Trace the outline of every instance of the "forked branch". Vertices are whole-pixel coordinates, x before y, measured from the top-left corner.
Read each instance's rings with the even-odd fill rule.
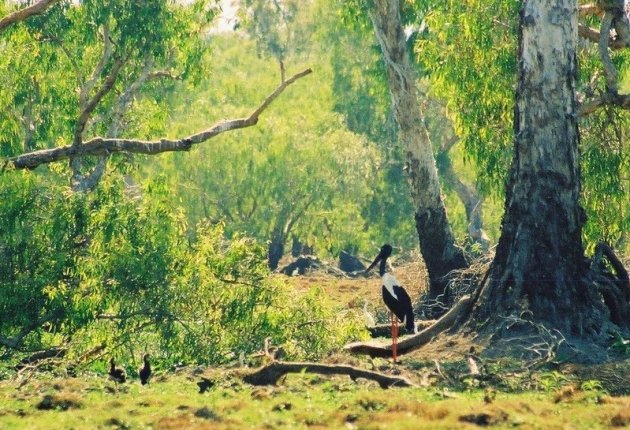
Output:
[[[578,27],[578,32],[579,36],[595,43],[598,43],[600,39],[600,31],[594,28],[584,25],[580,24]],[[616,50],[626,48],[630,46],[626,41],[618,39],[613,39],[609,37],[608,46],[612,49]]]

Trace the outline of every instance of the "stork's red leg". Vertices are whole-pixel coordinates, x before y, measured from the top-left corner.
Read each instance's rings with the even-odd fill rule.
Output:
[[[398,328],[398,321],[395,315],[393,318],[394,321],[393,326],[393,345],[392,349],[393,355],[393,359],[394,363],[396,363],[397,357],[397,348]]]
[[[395,317],[393,313],[391,312],[390,311],[389,318],[390,316],[391,330],[392,348],[392,356],[393,358],[394,344],[394,323]]]

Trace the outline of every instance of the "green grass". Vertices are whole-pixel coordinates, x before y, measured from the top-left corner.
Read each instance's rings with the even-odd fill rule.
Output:
[[[331,378],[314,375],[291,375],[276,387],[254,387],[243,384],[237,377],[226,377],[207,393],[199,395],[196,384],[197,378],[188,373],[157,378],[149,387],[142,387],[136,381],[118,387],[98,375],[78,378],[35,378],[17,390],[15,382],[0,382],[0,429],[188,429],[305,429],[309,428],[408,429],[479,428],[472,421],[493,425],[497,428],[545,429],[562,428],[604,429],[614,425],[630,426],[630,397],[613,398],[585,387],[581,390],[569,384],[558,391],[516,393],[492,392],[482,389],[456,391],[435,387],[382,390],[375,383],[360,380],[356,383],[345,377]],[[37,407],[47,395],[51,410],[42,410]]]
[[[630,71],[625,71],[627,72],[621,76],[619,87],[619,92],[622,94],[630,94]]]

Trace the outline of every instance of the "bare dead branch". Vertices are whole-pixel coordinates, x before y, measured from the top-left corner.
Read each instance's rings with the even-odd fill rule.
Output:
[[[6,16],[0,20],[0,33],[5,30],[9,26],[25,20],[33,16],[42,14],[44,12],[50,7],[59,2],[61,0],[40,0],[32,5],[18,10]]]
[[[20,370],[28,366],[38,362],[45,359],[52,358],[59,358],[64,357],[67,351],[67,347],[54,347],[44,350],[38,351],[23,359],[15,366],[15,370]]]
[[[37,151],[5,159],[3,163],[3,170],[8,168],[21,169],[31,169],[43,164],[66,160],[73,157],[95,156],[121,152],[136,153],[152,155],[164,152],[177,151],[187,151],[191,149],[192,145],[204,142],[224,132],[252,126],[256,124],[261,113],[290,85],[298,79],[311,73],[312,69],[306,69],[290,78],[278,86],[251,115],[245,118],[220,121],[208,129],[184,138],[174,140],[166,139],[161,139],[157,141],[147,141],[128,139],[108,138],[96,137],[80,145],[73,145]]]
[[[257,370],[243,377],[244,382],[254,385],[275,385],[279,379],[288,373],[300,373],[304,371],[326,375],[348,375],[352,379],[362,378],[376,381],[381,388],[402,387],[414,387],[415,385],[407,378],[400,376],[393,376],[382,373],[371,371],[348,365],[332,365],[309,362],[272,362],[272,363]]]
[[[415,335],[406,338],[399,342],[397,350],[399,355],[405,354],[415,350],[421,347],[427,343],[438,334],[450,328],[455,322],[459,316],[468,310],[472,302],[471,295],[465,295],[445,314],[432,325]],[[392,353],[392,348],[391,344],[385,344],[371,341],[373,342],[356,342],[345,345],[343,350],[357,354],[365,354],[374,357],[391,357]]]
[[[595,43],[598,43],[600,39],[600,31],[585,25],[579,24],[578,29],[578,33],[581,37],[591,41]],[[608,40],[608,47],[616,50],[625,48],[630,47],[630,43],[623,40],[617,39],[613,39],[609,37]]]

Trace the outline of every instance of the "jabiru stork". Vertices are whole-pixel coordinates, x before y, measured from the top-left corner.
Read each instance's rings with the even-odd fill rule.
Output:
[[[379,273],[382,279],[382,296],[386,306],[390,311],[390,317],[392,324],[392,350],[394,362],[396,360],[397,354],[398,320],[403,323],[408,331],[412,333],[416,333],[413,309],[410,297],[406,291],[392,274],[387,272],[387,260],[392,252],[392,246],[388,244],[384,244],[381,248],[379,253],[371,264],[365,271],[367,274],[376,264],[380,262]]]

